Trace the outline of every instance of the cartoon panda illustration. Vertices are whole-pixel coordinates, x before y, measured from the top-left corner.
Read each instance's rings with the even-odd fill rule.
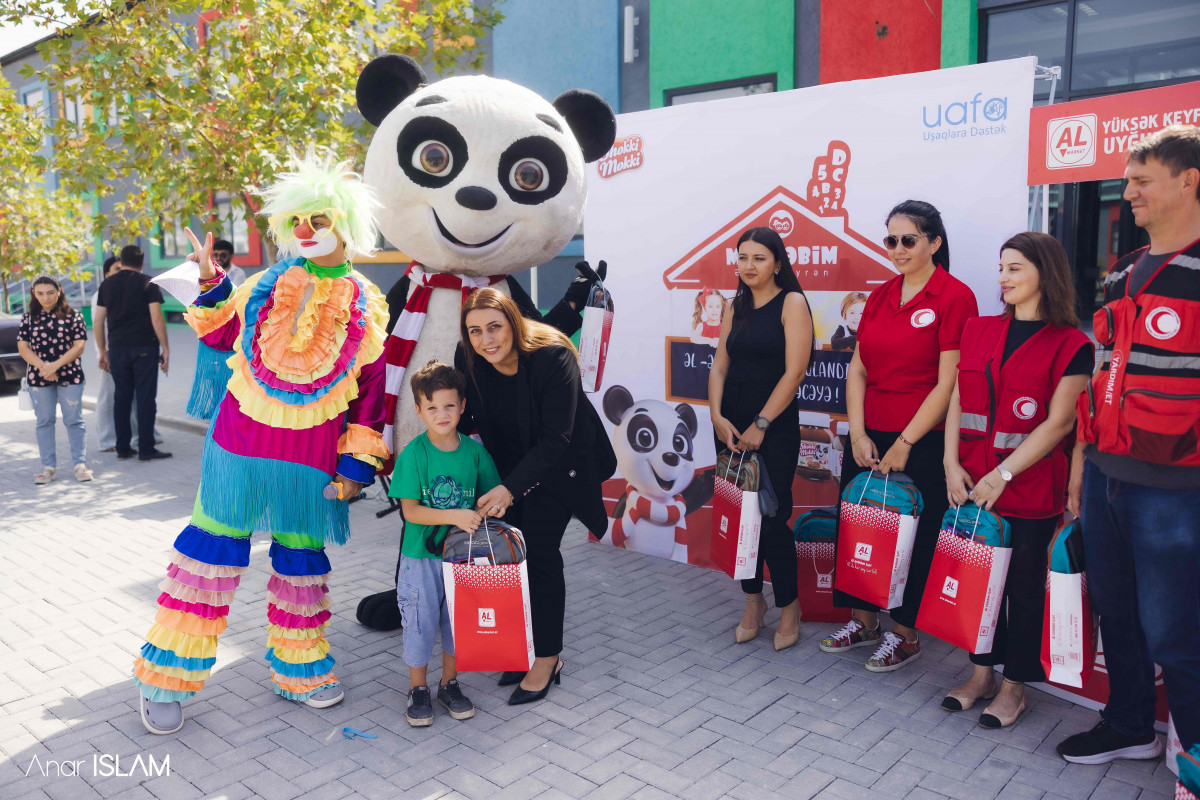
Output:
[[[690,405],[683,403],[673,406],[658,400],[634,400],[627,388],[615,384],[604,393],[603,408],[606,416],[616,427],[613,433],[613,447],[617,457],[618,471],[628,484],[626,494],[618,503],[607,539],[615,546],[687,563],[686,516],[691,510],[686,496],[696,473],[692,444],[699,428],[696,413]]]
[[[375,214],[383,236],[415,261],[388,300],[404,307],[415,288],[429,287],[424,315],[402,316],[391,333],[416,343],[406,364],[423,364],[432,358],[451,364],[459,338],[459,314],[466,292],[490,284],[512,296],[527,317],[542,318],[518,283],[507,276],[546,262],[557,255],[578,231],[586,199],[585,163],[599,159],[611,148],[616,134],[613,111],[601,97],[585,90],[569,90],[550,103],[525,87],[484,75],[452,77],[427,85],[423,69],[408,56],[384,55],[367,64],[358,78],[356,93],[360,112],[377,127],[365,158],[364,181],[374,189],[383,207]],[[581,326],[580,312],[591,281],[581,277],[543,320],[570,335]],[[390,442],[394,454],[425,428],[408,402],[395,403]],[[388,398],[408,396],[409,372],[388,355]]]

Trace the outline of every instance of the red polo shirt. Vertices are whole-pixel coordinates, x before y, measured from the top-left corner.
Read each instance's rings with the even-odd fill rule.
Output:
[[[898,275],[870,294],[864,308],[858,331],[857,352],[866,369],[865,422],[867,428],[889,432],[901,432],[912,419],[928,394],[937,384],[940,352],[960,350],[960,340],[967,319],[978,316],[978,307],[973,291],[939,266],[921,291],[907,303],[900,305],[903,275]]]

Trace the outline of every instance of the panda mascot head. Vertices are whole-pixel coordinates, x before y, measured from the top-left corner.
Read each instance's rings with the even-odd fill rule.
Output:
[[[626,387],[618,385],[609,388],[604,395],[603,405],[606,417],[616,426],[612,438],[620,475],[640,494],[665,501],[678,495],[690,484],[695,473],[693,441],[698,429],[697,417],[691,406],[685,403],[673,406],[659,400],[641,400],[636,402]]]
[[[358,106],[366,119],[378,127],[368,148],[363,180],[375,190],[384,207],[377,215],[378,226],[390,242],[428,269],[468,276],[487,276],[517,272],[545,262],[557,255],[578,230],[586,199],[585,163],[599,159],[610,149],[616,133],[612,109],[596,93],[573,89],[548,102],[532,91],[511,82],[484,76],[452,77],[428,86],[421,66],[406,56],[386,55],[369,62],[360,75],[356,90]]]

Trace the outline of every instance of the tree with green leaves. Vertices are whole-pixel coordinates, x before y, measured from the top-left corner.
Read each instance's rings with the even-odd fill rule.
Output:
[[[39,110],[23,107],[5,81],[0,77],[0,127],[5,133],[0,139],[0,293],[5,311],[12,307],[9,294],[12,282],[46,273],[70,279],[87,277],[90,273],[80,271],[81,249],[89,243],[90,223],[81,213],[78,199],[62,189],[48,190],[44,178],[47,163],[42,151],[48,127]]]
[[[155,233],[161,219],[164,231],[212,207],[215,194],[228,195],[234,216],[250,218],[265,233],[265,221],[254,217],[256,188],[270,183],[293,151],[302,152],[311,144],[324,145],[358,162],[366,147],[366,125],[355,112],[354,86],[359,70],[375,56],[389,52],[408,54],[444,73],[480,69],[483,56],[477,40],[499,21],[498,11],[463,0],[362,0],[342,3],[322,0],[209,0],[203,7],[183,0],[9,0],[0,11],[0,19],[80,20],[38,47],[46,66],[26,73],[44,80],[61,106],[54,128],[53,167],[68,190],[115,196],[110,215],[97,215],[94,228],[115,241]]]

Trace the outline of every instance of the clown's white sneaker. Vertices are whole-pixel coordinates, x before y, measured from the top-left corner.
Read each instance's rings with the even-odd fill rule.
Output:
[[[311,694],[307,699],[303,701],[306,705],[316,708],[327,708],[342,702],[345,696],[344,691],[338,686],[330,686],[321,689]]]
[[[144,695],[140,695],[140,712],[141,720],[146,730],[153,734],[160,735],[167,735],[177,732],[183,727],[184,719],[180,702],[156,702],[146,699]]]

